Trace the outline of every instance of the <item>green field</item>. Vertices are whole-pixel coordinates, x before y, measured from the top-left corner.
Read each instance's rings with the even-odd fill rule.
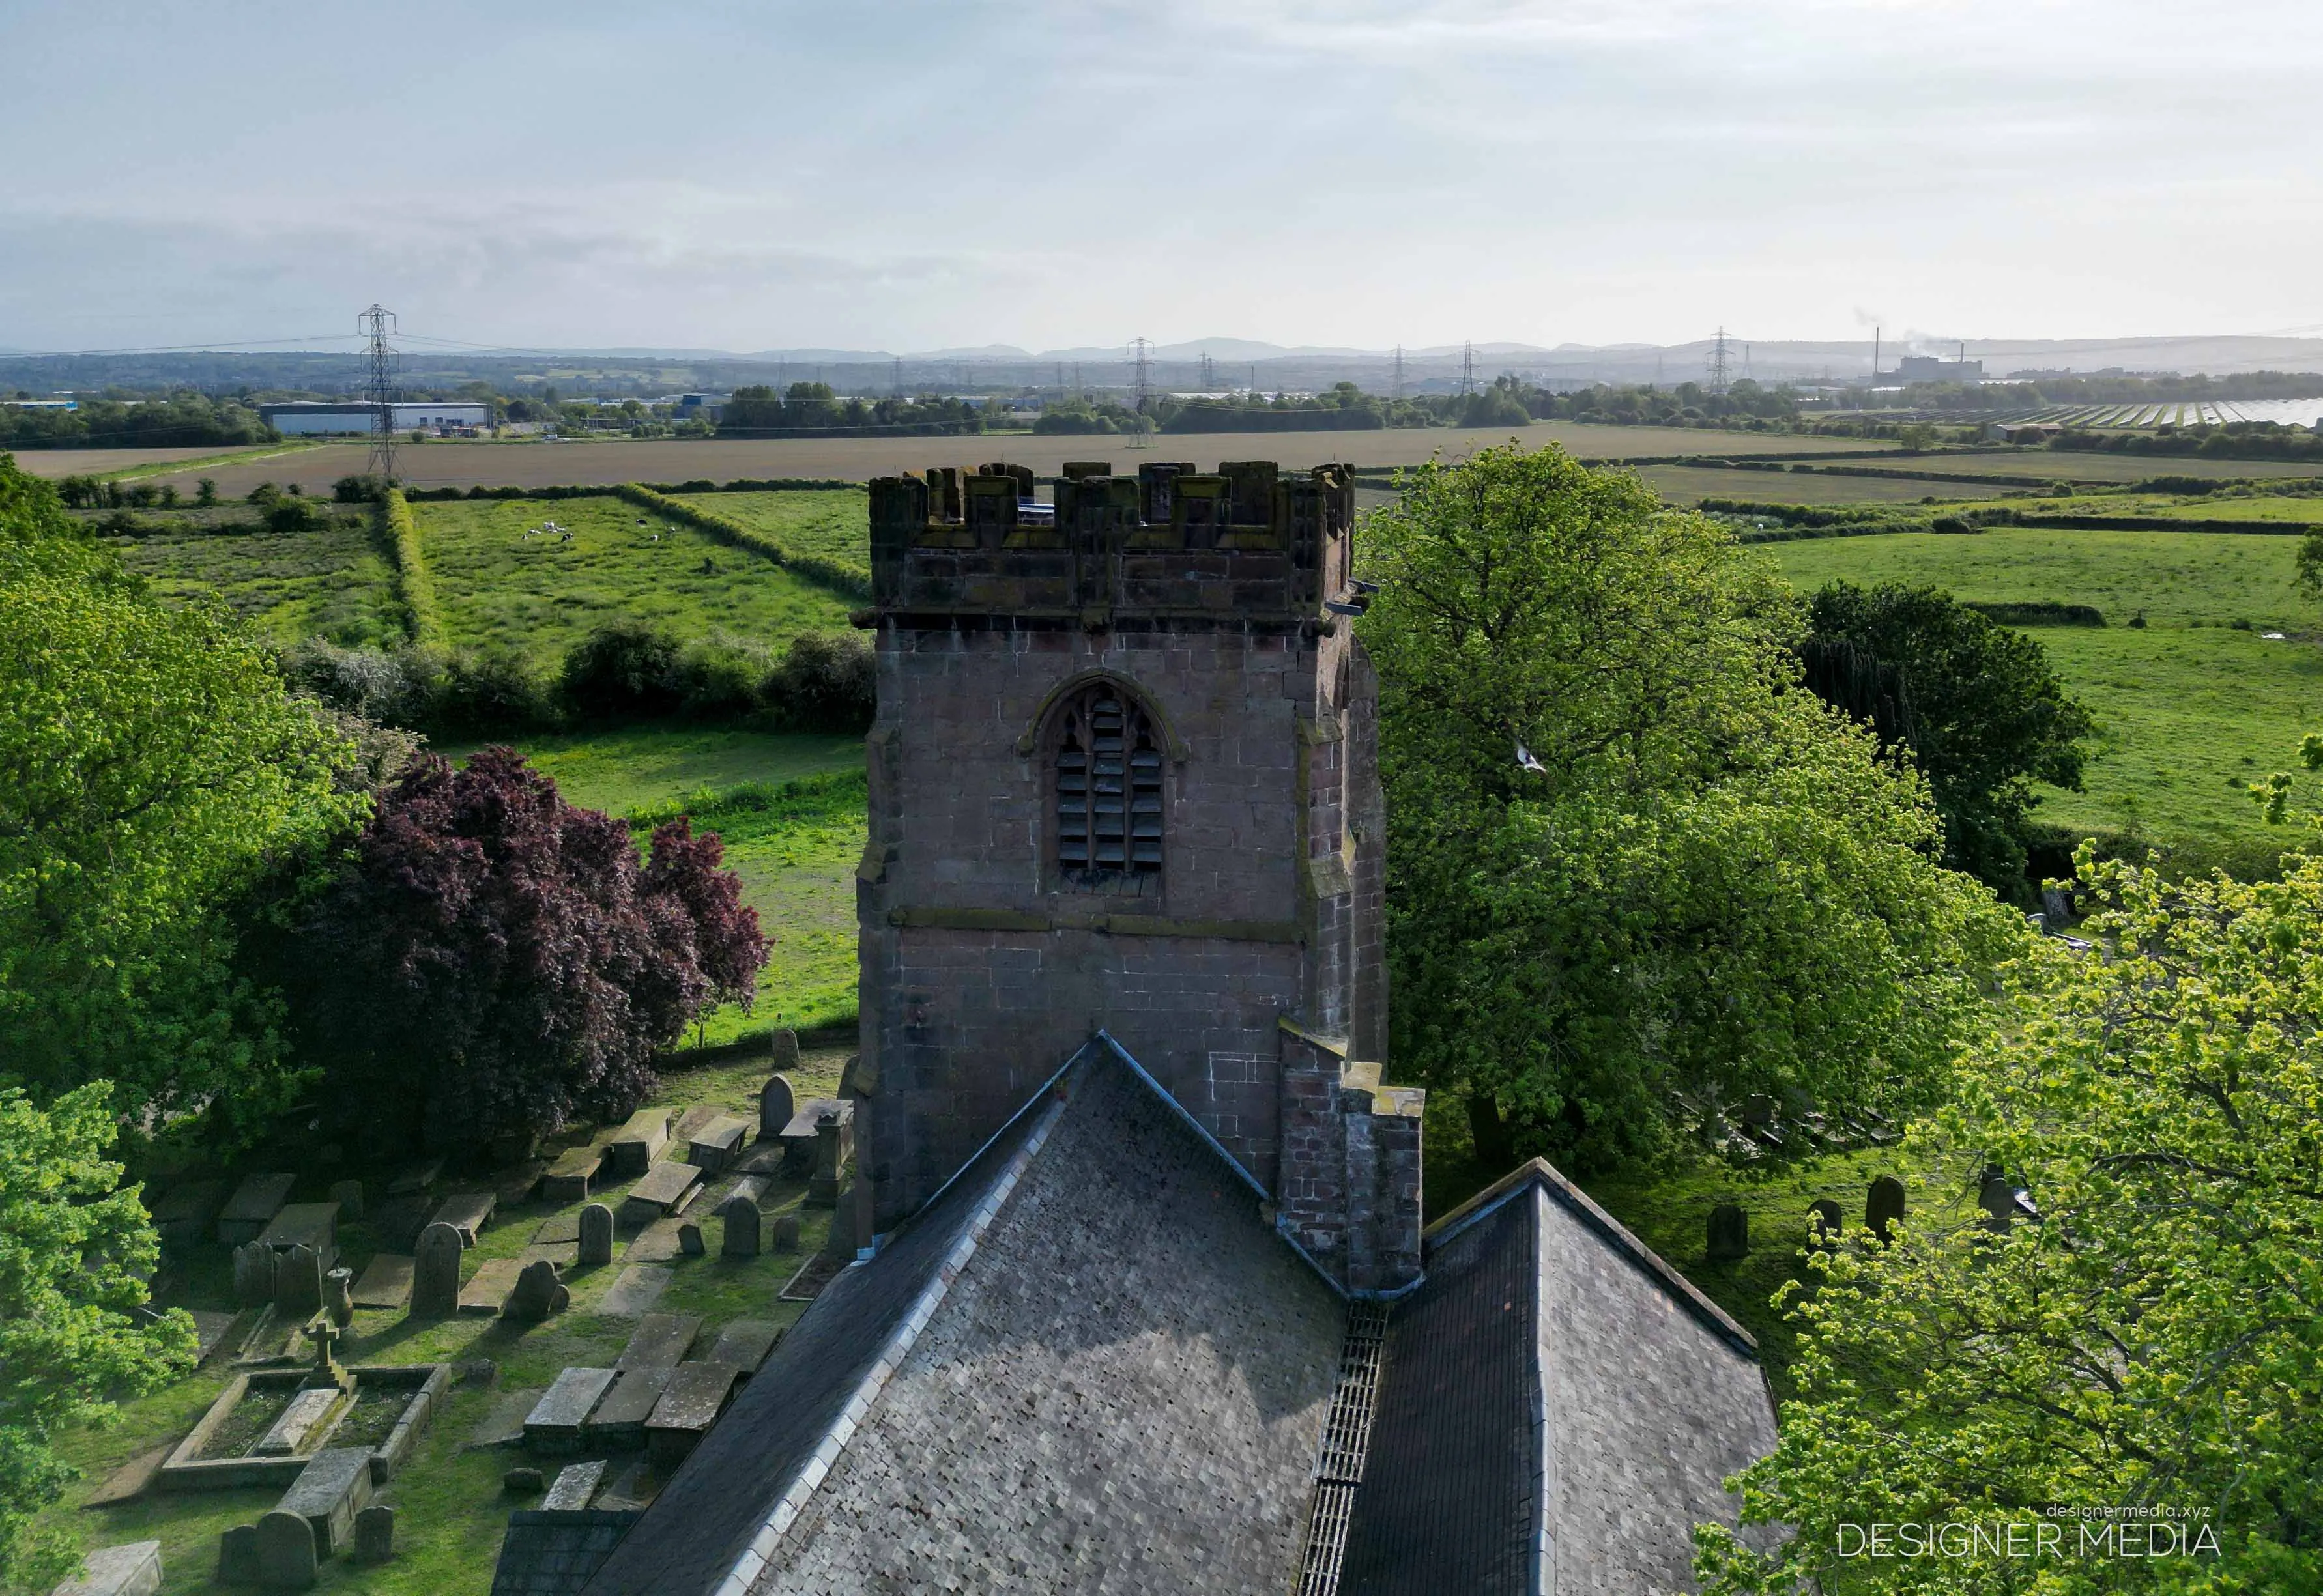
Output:
[[[2096,605],[2112,623],[2104,628],[2043,628],[2034,631],[2068,685],[2098,720],[2083,793],[2046,790],[2036,819],[2085,832],[2126,834],[2165,847],[2184,863],[2262,867],[2289,838],[2266,823],[2240,787],[2266,772],[2291,766],[2303,734],[2323,728],[2323,609],[2300,597],[2290,585],[2297,539],[2273,537],[1997,527],[1977,536],[1912,534],[1794,542],[1767,546],[1790,582],[1808,591],[1831,579],[1937,585],[1967,601],[2032,600]],[[2150,623],[2142,629],[2125,625],[2141,609]]]
[[[787,550],[844,560],[861,565],[868,565],[868,495],[856,490],[820,491],[800,491],[676,495],[682,503],[728,518],[769,535]]]
[[[777,567],[761,555],[713,542],[693,529],[644,514],[625,501],[609,496],[570,500],[434,502],[412,506],[438,604],[453,641],[503,646],[549,665],[598,625],[626,619],[664,624],[687,638],[721,631],[745,641],[774,644],[803,631],[845,628],[847,601]],[[526,533],[552,520],[573,535]]]
[[[338,521],[318,532],[277,533],[261,529],[212,529],[212,517],[165,518],[169,530],[106,539],[132,572],[148,577],[163,594],[173,597],[214,592],[272,640],[287,646],[320,634],[344,645],[383,645],[401,637],[401,622],[394,602],[391,571],[363,518]]]
[[[2310,478],[2318,474],[2314,462],[2261,461],[2043,450],[2010,450],[1907,456],[1891,463],[1897,468],[1939,475],[2008,475],[2058,480],[2127,483],[2171,475],[2233,481],[2272,478]]]
[[[1924,498],[1952,500],[1983,497],[1992,491],[1988,486],[1914,478],[1880,478],[1672,465],[1639,467],[1639,474],[1664,498],[1685,505],[1706,497],[1774,503],[1827,505],[1864,502],[1917,503]]]

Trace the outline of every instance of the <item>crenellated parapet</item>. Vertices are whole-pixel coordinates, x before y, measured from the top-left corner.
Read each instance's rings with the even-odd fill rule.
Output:
[[[907,625],[952,625],[976,618],[1006,618],[1015,623],[1068,622],[1087,626],[1227,623],[1287,629],[1325,615],[1327,602],[1348,596],[1354,495],[1351,468],[1336,464],[1289,474],[1272,462],[1229,462],[1205,474],[1188,463],[1152,463],[1120,476],[1100,463],[1067,464],[1050,505],[1034,501],[1033,473],[1022,467],[993,463],[969,471],[947,466],[869,483],[874,601],[878,616]]]

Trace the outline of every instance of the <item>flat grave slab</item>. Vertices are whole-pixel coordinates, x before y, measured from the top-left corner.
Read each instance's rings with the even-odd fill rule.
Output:
[[[542,1510],[580,1511],[588,1508],[605,1475],[608,1465],[602,1459],[565,1465],[549,1487],[540,1505]]]
[[[654,1166],[637,1184],[624,1199],[618,1215],[624,1224],[637,1225],[682,1210],[702,1183],[703,1171],[693,1165],[672,1160]]]
[[[479,1233],[488,1223],[497,1206],[497,1195],[491,1192],[455,1193],[445,1198],[436,1210],[430,1222],[448,1224],[461,1234],[464,1246],[474,1246]]]
[[[161,1581],[161,1543],[158,1539],[103,1547],[87,1553],[79,1575],[56,1586],[51,1596],[150,1596],[159,1590]]]
[[[531,1238],[534,1245],[548,1245],[578,1242],[580,1235],[580,1213],[575,1209],[550,1215],[541,1223]]]
[[[742,1371],[745,1375],[755,1372],[782,1337],[783,1330],[770,1321],[744,1319],[730,1322],[720,1332],[705,1361],[730,1364]]]
[[[712,1105],[699,1105],[684,1109],[671,1129],[671,1141],[682,1146],[689,1142],[697,1130],[725,1114],[723,1110]]]
[[[541,1180],[543,1199],[553,1202],[575,1202],[586,1199],[605,1161],[603,1149],[594,1146],[581,1146],[565,1151],[548,1169]]]
[[[684,1459],[722,1413],[739,1374],[731,1365],[705,1362],[679,1363],[647,1425],[648,1450],[656,1464],[667,1469]]]
[[[675,1366],[682,1362],[698,1339],[703,1321],[699,1316],[649,1314],[643,1318],[615,1363],[617,1370],[653,1366]]]
[[[653,1221],[631,1241],[622,1254],[624,1263],[665,1263],[679,1256],[681,1252],[680,1232],[683,1222],[674,1216]]]
[[[239,1316],[235,1311],[195,1309],[189,1312],[196,1326],[197,1345],[197,1362],[206,1362],[224,1343]]]
[[[317,1454],[289,1488],[278,1505],[278,1510],[297,1513],[313,1527],[318,1556],[335,1555],[351,1544],[354,1514],[371,1499],[372,1483],[370,1447],[327,1449]]]
[[[647,1444],[645,1426],[665,1391],[675,1368],[675,1364],[620,1369],[615,1382],[600,1401],[587,1422],[587,1445],[612,1450],[641,1450]]]
[[[816,1139],[818,1122],[825,1111],[836,1112],[842,1126],[851,1126],[853,1104],[849,1099],[819,1098],[804,1101],[780,1133],[784,1141],[803,1141],[811,1147]]]
[[[374,1255],[352,1289],[353,1302],[359,1307],[402,1308],[408,1304],[412,1288],[414,1260],[410,1254],[384,1252]]]
[[[561,1275],[577,1266],[579,1249],[577,1240],[569,1243],[534,1243],[524,1248],[517,1259],[519,1268],[537,1261],[545,1260],[556,1265]]]
[[[693,1130],[688,1137],[688,1161],[705,1170],[715,1171],[724,1169],[739,1153],[748,1139],[751,1128],[749,1121],[729,1115],[721,1115]]]
[[[406,1167],[390,1179],[387,1189],[390,1197],[421,1192],[435,1183],[441,1174],[444,1160],[440,1156],[421,1160]]]
[[[564,1369],[528,1415],[524,1426],[526,1445],[532,1449],[547,1453],[578,1451],[582,1445],[584,1426],[593,1408],[615,1380],[615,1371],[608,1368],[570,1367]]]
[[[525,1440],[525,1422],[545,1392],[539,1388],[511,1390],[500,1393],[483,1419],[475,1427],[464,1445],[470,1450],[511,1445]]]
[[[784,1146],[778,1138],[762,1138],[743,1151],[730,1167],[733,1172],[746,1176],[774,1177],[781,1170],[785,1154]]]
[[[309,1444],[331,1419],[339,1416],[344,1400],[344,1394],[334,1386],[296,1391],[287,1407],[263,1436],[250,1449],[252,1456],[291,1456],[309,1449]]]
[[[483,1316],[500,1314],[515,1286],[523,1268],[519,1261],[511,1257],[485,1261],[462,1288],[458,1296],[457,1313],[464,1316]]]
[[[262,1244],[280,1251],[298,1244],[314,1251],[329,1268],[338,1255],[336,1230],[340,1205],[335,1201],[290,1204],[281,1206],[256,1240]]]
[[[492,1177],[498,1200],[504,1206],[515,1206],[528,1201],[540,1186],[551,1167],[549,1160],[543,1159],[529,1159],[500,1170]]]
[[[605,1150],[612,1178],[629,1179],[642,1175],[662,1154],[668,1142],[670,1111],[665,1108],[646,1108],[638,1110],[606,1142]]]
[[[95,1492],[81,1504],[84,1509],[105,1508],[136,1499],[150,1486],[155,1475],[175,1449],[175,1441],[140,1454],[113,1471]]]
[[[597,1311],[611,1316],[638,1316],[650,1310],[673,1281],[673,1270],[665,1265],[633,1261],[622,1270],[598,1306]]]
[[[165,1249],[175,1251],[207,1239],[229,1193],[225,1181],[207,1179],[181,1184],[159,1197],[152,1209],[152,1221]]]
[[[436,1205],[423,1194],[414,1193],[390,1197],[372,1209],[370,1217],[370,1231],[379,1245],[393,1252],[411,1252]]]
[[[296,1180],[295,1175],[285,1173],[252,1174],[243,1180],[218,1215],[216,1230],[217,1242],[229,1246],[243,1246],[258,1238],[285,1204]]]

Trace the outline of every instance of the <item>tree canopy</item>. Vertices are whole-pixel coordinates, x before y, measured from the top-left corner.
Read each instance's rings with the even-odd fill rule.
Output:
[[[1754,1092],[1841,1112],[1903,1113],[1939,1096],[1951,1049],[1982,1020],[1976,980],[2018,931],[1973,882],[1937,867],[1940,830],[1917,776],[1879,758],[1873,737],[1795,686],[1799,607],[1775,573],[1705,518],[1667,511],[1633,475],[1586,470],[1553,447],[1529,454],[1511,445],[1414,474],[1400,502],[1367,522],[1365,571],[1382,585],[1361,628],[1381,673],[1382,769],[1388,792],[1389,944],[1397,1068],[1466,1097],[1488,1162],[1535,1150],[1588,1167],[1666,1144],[1676,1094],[1730,1105]]]

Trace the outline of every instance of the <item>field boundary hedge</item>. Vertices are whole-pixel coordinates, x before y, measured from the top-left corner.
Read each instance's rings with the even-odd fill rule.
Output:
[[[1960,601],[1965,608],[1977,611],[1998,624],[2014,627],[2053,626],[2103,627],[2107,624],[2102,611],[2093,606],[2047,601]]]
[[[2136,530],[2300,537],[2316,528],[2312,523],[2247,521],[2209,518],[2068,514],[2032,514],[2018,512],[2014,524],[2033,527],[2097,530]]]
[[[416,522],[403,491],[390,488],[379,502],[380,533],[394,573],[396,594],[404,610],[406,631],[414,646],[424,648],[437,647],[445,636]]]
[[[797,575],[854,599],[868,599],[871,590],[870,572],[863,566],[815,555],[796,553],[786,548],[774,537],[724,516],[693,506],[638,483],[624,483],[608,490],[612,495],[668,518],[688,525],[718,541],[762,555]]]
[[[617,496],[619,484],[564,484],[526,488],[514,486],[420,489],[403,489],[407,498],[415,502],[446,502],[468,500],[567,500],[575,498]],[[703,479],[679,482],[654,482],[638,484],[658,493],[699,493],[864,490],[864,482],[849,479],[780,478],[776,479],[738,479],[722,484]]]

